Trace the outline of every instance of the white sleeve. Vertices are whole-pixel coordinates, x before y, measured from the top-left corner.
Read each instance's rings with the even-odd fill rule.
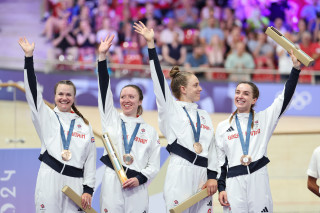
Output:
[[[309,164],[308,170],[307,171],[307,175],[315,178],[319,178],[320,176],[319,177],[320,170],[319,172],[320,164],[320,148],[318,147],[319,148],[315,149],[312,155],[311,160]]]
[[[150,157],[149,157],[147,165],[144,169],[141,170],[141,173],[149,179],[147,180],[154,178],[159,171],[160,169],[160,150],[159,137],[156,131],[157,130],[152,131],[154,132],[151,142],[151,150],[149,154]]]
[[[90,188],[94,189],[95,183],[96,165],[96,147],[93,131],[91,126],[89,123],[90,133],[90,141],[87,148],[87,157],[84,164],[84,172],[83,185],[89,186]]]

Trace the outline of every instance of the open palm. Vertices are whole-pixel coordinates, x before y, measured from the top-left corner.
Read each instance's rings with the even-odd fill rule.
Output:
[[[135,32],[139,33],[141,35],[148,41],[152,41],[154,38],[154,33],[153,29],[148,29],[140,20],[138,25],[138,23],[134,23],[133,29],[134,27],[135,31]]]
[[[35,48],[35,44],[34,41],[31,45],[25,37],[24,38],[20,38],[18,42],[21,47],[25,53],[26,56],[29,57],[33,55],[33,52]]]
[[[99,54],[106,54],[109,49],[110,48],[112,44],[112,40],[114,39],[114,35],[106,35],[108,36],[104,39],[106,40],[102,40],[101,38],[101,42],[98,50]]]

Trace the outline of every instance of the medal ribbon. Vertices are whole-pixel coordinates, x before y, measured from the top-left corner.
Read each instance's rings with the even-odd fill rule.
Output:
[[[131,150],[133,143],[134,140],[137,134],[138,130],[140,126],[140,123],[137,123],[132,135],[128,144],[127,135],[126,128],[124,123],[122,119],[121,120],[122,132],[123,136],[125,151],[126,154],[129,154]]]
[[[196,132],[195,127],[185,107],[183,107],[183,108],[187,115],[190,121],[190,125],[191,124],[194,136],[195,142],[198,143],[199,141],[201,128],[199,127],[201,127],[200,118],[197,110],[197,130]]]
[[[252,114],[250,111],[249,116],[247,127],[246,140],[246,142],[244,142],[244,140],[240,124],[236,113],[235,118],[235,119],[238,132],[242,148],[243,152],[244,155],[248,155],[249,146],[250,140],[251,128],[252,118]]]
[[[75,119],[74,119],[71,121],[67,137],[67,140],[66,140],[63,127],[57,114],[56,115],[60,124],[60,132],[63,145],[64,149],[64,150],[68,150],[70,145],[71,138],[74,127],[75,121]]]

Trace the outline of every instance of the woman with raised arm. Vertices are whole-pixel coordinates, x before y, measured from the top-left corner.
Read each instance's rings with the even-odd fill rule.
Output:
[[[113,36],[107,36],[105,40],[101,42],[98,51],[98,72],[99,94],[98,100],[103,132],[107,132],[119,156],[120,160],[127,175],[128,180],[121,184],[108,156],[106,150],[100,160],[106,165],[106,167],[102,182],[100,201],[100,206],[101,212],[128,213],[137,213],[148,212],[148,191],[146,182],[154,177],[160,169],[160,147],[158,134],[154,128],[146,123],[141,116],[143,111],[142,107],[143,95],[142,91],[137,85],[128,85],[122,88],[120,95],[120,104],[122,111],[120,114],[114,106],[113,97],[107,68],[106,55],[108,50],[112,44]]]
[[[218,166],[214,136],[214,131],[210,115],[204,110],[198,109],[198,105],[195,102],[199,101],[202,88],[200,87],[198,78],[193,74],[188,72],[180,71],[178,67],[173,67],[169,74],[172,77],[171,86],[173,97],[161,69],[154,43],[154,33],[152,29],[147,29],[144,24],[140,22],[140,24],[135,23],[134,27],[136,32],[140,34],[146,39],[148,46],[151,74],[154,85],[154,90],[156,97],[159,116],[159,123],[160,129],[166,138],[168,143],[167,149],[170,153],[170,162],[167,171],[164,189],[164,197],[166,204],[167,211],[185,200],[196,193],[201,189],[207,188],[209,197],[204,199],[184,212],[190,213],[199,212],[211,212],[212,200],[211,196],[217,191],[217,170]]]
[[[253,212],[273,212],[273,204],[270,190],[267,166],[269,162],[267,155],[267,146],[275,128],[280,118],[288,107],[294,93],[298,80],[300,72],[300,63],[291,50],[291,58],[293,62],[293,68],[282,92],[267,109],[256,113],[253,108],[259,97],[259,91],[256,85],[251,82],[240,82],[235,90],[234,103],[237,109],[228,119],[219,123],[216,132],[216,140],[218,151],[219,166],[221,166],[221,175],[219,181],[219,201],[224,208],[224,212],[244,213]]]
[[[35,47],[34,43],[30,44],[26,38],[20,38],[19,43],[25,53],[24,82],[25,82],[26,98],[32,112],[32,119],[41,142],[41,153],[39,158],[41,162],[38,174],[35,192],[35,198],[36,212],[54,213],[59,212],[65,213],[78,212],[79,207],[61,191],[66,184],[73,189],[76,193],[81,194],[81,201],[83,210],[91,207],[92,196],[95,184],[96,160],[96,149],[94,137],[91,125],[89,123],[78,110],[74,104],[76,92],[76,88],[72,82],[67,80],[60,81],[56,84],[54,90],[56,107],[52,109],[44,103],[34,71],[33,60],[33,54]]]

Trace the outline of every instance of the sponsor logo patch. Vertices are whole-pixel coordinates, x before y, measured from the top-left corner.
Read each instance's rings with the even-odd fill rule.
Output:
[[[91,139],[91,143],[94,143],[95,142],[95,138],[93,136]]]

